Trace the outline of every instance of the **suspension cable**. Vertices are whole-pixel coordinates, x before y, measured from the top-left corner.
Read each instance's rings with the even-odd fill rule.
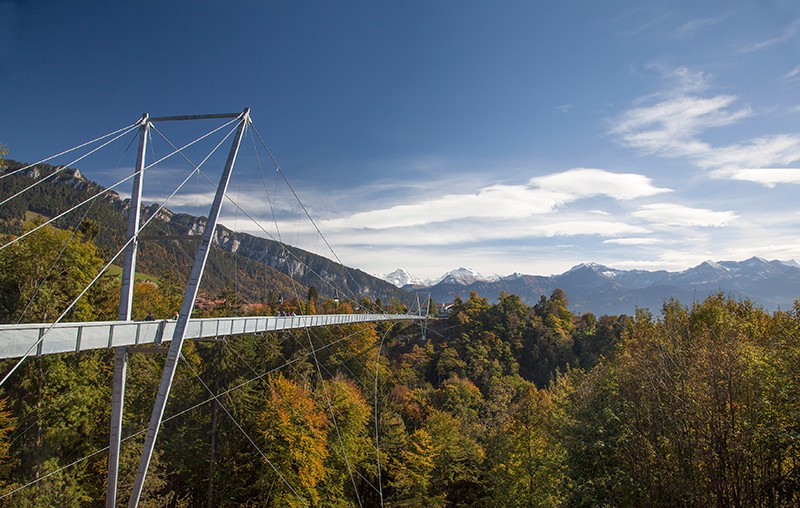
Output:
[[[322,388],[329,413],[336,432],[348,473],[350,477],[359,506],[363,508],[363,506],[353,474],[352,469],[341,435],[330,398],[320,366],[314,345],[308,328],[305,329],[313,359],[316,366]]]
[[[0,180],[31,168],[39,164],[41,164],[63,155],[111,136],[115,135],[120,132],[125,131],[130,132],[130,130],[139,126],[141,121],[138,121],[131,125],[127,126],[84,143],[46,158],[18,169],[11,172],[0,175]]]
[[[109,188],[102,191],[54,217],[44,223],[0,246],[0,251],[11,245],[19,241],[38,230],[52,223],[58,219],[80,207],[92,200],[96,199],[101,196],[106,194],[116,187],[140,174],[140,172],[135,172],[116,183]],[[186,148],[194,144],[236,121],[233,120],[202,136],[180,148],[176,148],[173,152],[150,164],[143,168],[141,172],[142,173],[157,164]],[[223,140],[230,136],[230,131]]]
[[[287,254],[305,267],[312,273],[318,277],[322,283],[327,285],[334,290],[339,290],[334,285],[327,281],[318,273],[290,250],[286,244],[276,238],[268,231],[253,217],[245,210],[230,196],[226,192],[225,198],[229,201],[247,218],[270,239],[277,242],[280,246],[283,252]],[[217,185],[211,178],[202,171],[198,171],[198,174],[204,178],[216,189]],[[343,292],[350,295],[355,299],[355,294],[345,286]],[[180,155],[188,162],[194,166],[193,162],[180,151]],[[171,141],[162,134],[156,129],[155,129],[168,143],[172,144]],[[293,283],[297,282],[290,276]],[[348,267],[344,267],[346,271]],[[295,287],[295,294],[297,295]]]
[[[134,126],[116,136],[110,140],[93,149],[87,153],[48,175],[36,181],[32,184],[0,202],[0,206],[1,206],[22,194],[29,191],[42,183],[51,179],[69,167],[99,150],[135,129],[138,127]]]
[[[326,238],[321,231],[318,226],[297,194],[275,158],[258,131],[254,124],[252,127],[262,144],[272,160],[276,168],[276,170],[281,176],[305,213],[307,217],[314,227],[339,264],[343,266],[346,272],[358,288],[359,293],[363,293],[363,290],[347,267],[342,262]]]
[[[281,473],[239,423],[222,403],[219,399],[203,380],[187,360],[181,352],[180,357],[214,400],[219,405],[245,437],[267,463],[304,506],[309,506],[305,501]]]
[[[33,303],[40,290],[45,284],[49,275],[50,275],[65,252],[70,242],[73,240],[77,233],[78,229],[74,228],[70,237],[64,244],[60,251],[34,291],[20,315],[17,321],[17,324],[21,323],[24,318],[27,311]],[[133,137],[115,166],[113,173],[118,168],[122,160],[125,156],[136,138]],[[86,219],[94,206],[95,202],[93,202],[82,216],[77,222],[78,226]]]

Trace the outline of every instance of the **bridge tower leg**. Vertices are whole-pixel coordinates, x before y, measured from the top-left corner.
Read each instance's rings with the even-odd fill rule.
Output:
[[[126,248],[124,259],[118,320],[128,322],[131,318],[131,311],[138,244],[137,240],[140,224],[143,169],[145,165],[145,154],[150,125],[147,112],[140,121],[140,137],[128,218],[126,241],[130,241]],[[122,427],[127,365],[127,347],[122,346],[115,348],[112,401],[111,426],[110,430],[107,487],[106,508],[116,507],[117,484]]]
[[[240,122],[223,171],[207,221],[197,251],[168,353],[145,440],[143,451],[128,508],[137,508],[162,419],[185,337],[186,327],[192,312],[200,282],[209,253],[223,200],[225,195],[244,131],[249,121],[249,108],[245,108],[239,117]]]

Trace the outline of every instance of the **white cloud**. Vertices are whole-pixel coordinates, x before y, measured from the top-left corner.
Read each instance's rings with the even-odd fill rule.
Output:
[[[783,164],[790,164],[800,160],[800,135],[790,135],[784,134],[757,138],[744,143],[731,145],[714,149],[699,155],[696,159],[697,164],[701,167],[708,169],[713,168],[728,169],[762,167]]]
[[[690,20],[679,27],[676,31],[679,36],[692,36],[697,32],[704,28],[713,26],[723,21],[729,17],[729,13],[721,16],[713,18],[701,18]]]
[[[782,78],[784,79],[791,79],[797,77],[800,73],[800,65],[799,65],[795,67]]]
[[[727,126],[750,116],[752,112],[749,107],[735,108],[736,97],[731,95],[720,95],[709,97],[686,95],[687,91],[699,92],[707,87],[707,77],[701,73],[693,73],[682,67],[674,69],[661,65],[654,65],[666,78],[677,83],[679,94],[664,93],[655,95],[656,102],[649,105],[635,107],[622,113],[611,128],[611,133],[619,136],[623,144],[650,154],[672,158],[685,158],[701,169],[711,170],[710,176],[721,179],[727,178],[758,183],[768,186],[774,186],[780,183],[798,183],[793,169],[773,167],[792,164],[800,161],[800,134],[778,134],[764,136],[725,146],[713,146],[699,138],[706,129]],[[789,76],[800,74],[800,65],[790,72]],[[748,168],[772,168],[762,170]]]
[[[605,196],[619,200],[629,200],[671,191],[669,189],[655,187],[649,178],[642,175],[614,173],[599,169],[579,168],[532,179],[526,185],[491,185],[469,194],[452,194],[408,204],[401,204],[386,208],[367,211],[325,221],[325,226],[333,228],[370,228],[377,229],[415,226],[467,218],[486,219],[517,219],[547,214],[568,203],[595,196]]]
[[[465,245],[502,240],[507,241],[564,236],[578,236],[587,235],[607,237],[626,235],[638,235],[650,233],[644,226],[629,224],[620,220],[600,220],[584,214],[570,214],[564,217],[556,216],[538,217],[534,220],[524,219],[495,221],[477,220],[452,221],[446,224],[439,223],[420,226],[374,229],[356,228],[326,229],[326,236],[337,245],[347,244],[352,245]],[[307,229],[305,233],[309,239],[314,236],[313,231]],[[282,226],[280,230],[289,230]]]
[[[656,244],[663,243],[664,240],[658,238],[646,237],[626,237],[624,238],[615,238],[604,240],[604,244],[627,245],[652,245]]]
[[[710,77],[705,73],[701,71],[693,71],[687,67],[683,66],[677,67],[672,67],[660,62],[656,62],[646,66],[659,71],[668,82],[666,91],[656,94],[656,97],[676,97],[699,92],[706,90],[709,86]]]
[[[548,237],[561,236],[593,235],[604,236],[614,236],[628,234],[640,234],[650,232],[641,226],[632,225],[617,221],[595,221],[579,220],[577,221],[558,221],[550,223],[538,224],[530,227],[528,231],[534,236]]]
[[[733,211],[715,211],[707,209],[687,207],[682,205],[662,203],[645,205],[631,214],[635,217],[640,218],[656,224],[661,224],[669,226],[688,227],[718,227],[725,226],[738,217]]]
[[[200,193],[179,193],[169,199],[165,206],[170,209],[185,207],[200,207],[209,208],[215,196],[215,191]],[[143,202],[163,203],[170,197],[168,195],[144,194],[142,197]]]
[[[722,95],[709,98],[682,96],[666,99],[649,106],[638,107],[624,112],[610,131],[619,136],[626,145],[650,153],[667,157],[677,157],[694,156],[707,152],[711,149],[709,145],[696,139],[696,135],[708,128],[726,126],[752,114],[748,107],[732,111],[728,109],[737,99],[733,96]]]
[[[800,168],[740,168],[742,169],[719,170],[715,171],[713,175],[718,178],[729,178],[735,180],[745,181],[757,183],[769,188],[773,188],[778,184],[800,184]]]
[[[550,212],[558,206],[570,200],[570,195],[542,191],[525,186],[495,185],[481,189],[474,194],[453,194],[409,204],[403,204],[384,209],[380,209],[357,213],[349,216],[325,221],[325,225],[331,227],[374,228],[389,228],[420,225],[469,217],[476,218],[492,218],[496,219],[525,217]]]
[[[787,41],[794,37],[800,27],[800,18],[787,25],[779,35],[743,48],[742,52],[753,52],[762,50],[767,48]]]
[[[649,177],[640,174],[624,173],[614,173],[600,169],[586,168],[576,168],[568,171],[532,178],[529,183],[541,189],[555,193],[561,193],[569,195],[576,199],[602,195],[619,200],[627,200],[654,195],[671,191],[671,189],[655,187]]]

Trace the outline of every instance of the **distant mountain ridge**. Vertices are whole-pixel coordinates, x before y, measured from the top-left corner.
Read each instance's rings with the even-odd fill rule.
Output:
[[[299,293],[303,298],[309,286],[315,286],[320,295],[330,297],[381,299],[385,304],[394,299],[411,304],[411,295],[384,281],[357,269],[347,267],[316,254],[268,239],[234,231],[218,224],[213,240],[220,250],[213,249],[200,287],[215,293],[233,287],[241,297],[254,301]],[[2,180],[4,196],[11,195],[30,185],[31,181],[49,175],[53,176],[6,204],[0,211],[0,231],[19,235],[22,217],[28,210],[52,217],[102,191],[103,187],[82,175],[78,169],[44,164],[38,164]],[[191,242],[161,241],[157,237],[167,235],[200,235],[208,219],[165,209],[141,232],[150,238],[141,243],[138,270],[159,277],[172,270],[187,275],[194,256],[195,244]],[[107,192],[88,209],[88,217],[98,224],[100,232],[96,241],[107,252],[116,252],[124,241],[130,199],[123,199],[114,191]],[[74,227],[87,208],[82,207],[54,223],[60,228]],[[5,159],[0,174],[9,173],[25,167],[26,163]],[[143,205],[143,218],[151,217],[158,210],[159,204]]]
[[[433,281],[422,281],[399,269],[381,278],[339,264],[321,256],[267,239],[233,231],[221,225],[215,231],[214,241],[221,248],[212,254],[204,279],[205,288],[216,291],[235,286],[245,298],[266,298],[267,293],[289,295],[313,285],[324,296],[350,296],[337,293],[337,288],[358,297],[366,296],[374,300],[412,302],[416,293],[430,294],[436,303],[451,302],[455,297],[468,298],[471,291],[495,301],[501,292],[519,295],[527,304],[534,304],[543,296],[549,297],[556,288],[564,289],[574,313],[592,312],[596,314],[632,314],[636,307],[649,308],[656,314],[666,299],[676,298],[686,305],[719,291],[736,298],[747,298],[768,310],[789,309],[800,295],[800,264],[796,260],[780,261],[753,257],[743,261],[706,261],[695,267],[679,272],[616,269],[594,263],[579,264],[561,275],[541,276],[519,274],[485,277],[468,268],[458,268]],[[103,188],[85,177],[76,169],[67,168],[55,177],[7,204],[0,212],[0,230],[18,235],[18,219],[28,210],[51,216],[86,199]],[[131,202],[110,191],[95,203],[89,216],[101,226],[97,242],[110,252],[115,251],[125,238],[125,219]],[[141,248],[140,268],[158,277],[168,270],[180,269],[184,274],[193,257],[193,248],[185,243],[148,241]],[[145,231],[149,235],[199,234],[207,219],[164,209]],[[4,191],[8,196],[27,186],[30,179],[53,173],[63,167],[40,164],[4,180]],[[25,164],[6,159],[0,173],[21,169]],[[142,210],[146,217],[155,213],[158,205],[148,205]],[[74,226],[74,220],[68,216],[56,224],[65,227]]]
[[[595,263],[582,263],[559,275],[545,276],[526,275],[517,273],[503,277],[484,278],[474,272],[470,275],[462,269],[456,270],[461,276],[447,276],[428,286],[403,286],[408,291],[430,293],[435,302],[450,302],[456,297],[467,299],[471,290],[494,302],[502,292],[519,295],[527,304],[534,305],[542,296],[549,297],[557,287],[566,292],[572,311],[576,313],[592,312],[598,315],[609,314],[633,314],[637,307],[648,308],[657,314],[665,301],[675,297],[685,304],[704,299],[709,295],[720,292],[735,298],[748,299],[770,311],[792,308],[795,299],[800,298],[800,263],[794,260],[782,261],[752,257],[743,261],[706,261],[693,268],[677,272],[637,270],[619,270]]]

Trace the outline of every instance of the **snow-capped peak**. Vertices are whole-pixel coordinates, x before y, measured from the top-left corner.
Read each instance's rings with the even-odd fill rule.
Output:
[[[791,259],[787,260],[779,261],[783,264],[791,267],[800,268],[800,262],[799,262],[795,259]]]
[[[696,267],[685,270],[681,273],[691,272],[701,268],[709,268],[716,271],[720,271],[725,272],[730,270],[726,267],[717,262],[711,260],[707,260],[702,263]]]
[[[461,267],[459,268],[448,272],[436,282],[447,282],[467,285],[477,281],[482,281],[487,280],[478,273],[470,268]]]
[[[570,268],[566,273],[576,271],[587,268],[599,273],[610,270],[609,268],[601,264],[593,262],[588,262],[586,263],[581,263]]]
[[[423,282],[418,278],[411,275],[405,270],[401,268],[398,268],[390,273],[385,275],[381,275],[378,277],[400,288],[409,284],[422,284]]]

